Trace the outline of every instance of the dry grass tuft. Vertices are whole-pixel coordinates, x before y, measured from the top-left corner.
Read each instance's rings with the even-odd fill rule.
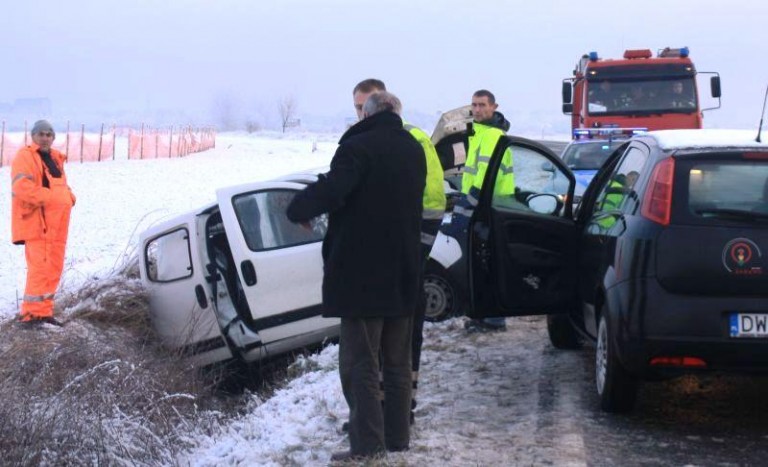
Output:
[[[0,324],[0,391],[5,403],[0,405],[0,457],[4,465],[140,465],[173,464],[177,453],[188,446],[187,439],[192,432],[213,430],[235,401],[212,397],[212,383],[182,359],[171,357],[154,343],[148,317],[148,299],[137,277],[124,267],[123,273],[93,282],[58,301],[57,315],[64,323],[63,329],[47,325],[34,328],[12,322]]]

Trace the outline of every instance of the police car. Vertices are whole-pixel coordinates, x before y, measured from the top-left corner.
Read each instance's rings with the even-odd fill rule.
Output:
[[[614,150],[629,138],[635,135],[647,132],[647,128],[595,128],[591,129],[574,129],[573,134],[574,138],[564,149],[561,155],[563,161],[573,173],[576,179],[576,186],[574,194],[574,203],[578,204],[587,187],[597,172]],[[544,168],[551,172],[551,192],[556,193],[564,193],[568,183],[550,164]]]

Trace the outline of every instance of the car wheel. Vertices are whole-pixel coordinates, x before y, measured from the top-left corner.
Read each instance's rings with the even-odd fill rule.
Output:
[[[432,322],[442,321],[459,314],[462,306],[463,300],[461,293],[448,275],[447,271],[439,265],[433,263],[429,263],[425,273],[424,288],[426,303],[425,320]]]
[[[550,341],[555,348],[560,349],[577,349],[581,348],[581,340],[576,330],[570,320],[567,314],[547,315],[547,329]]]
[[[628,412],[633,408],[636,398],[638,386],[638,380],[624,368],[618,359],[604,313],[600,319],[596,348],[595,371],[597,392],[600,399],[601,409],[607,412]]]

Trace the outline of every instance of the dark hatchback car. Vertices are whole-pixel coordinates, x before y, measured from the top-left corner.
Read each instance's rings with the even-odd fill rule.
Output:
[[[595,343],[596,387],[603,411],[624,412],[632,409],[640,382],[702,371],[768,372],[768,266],[762,250],[768,248],[768,144],[755,142],[755,133],[723,130],[669,130],[634,137],[616,150],[590,184],[575,215],[570,215],[571,205],[557,200],[541,210],[510,202],[493,194],[492,188],[500,165],[500,156],[507,147],[534,151],[551,162],[570,182],[567,200],[572,199],[574,176],[550,151],[530,141],[508,137],[502,139],[490,163],[477,208],[472,219],[469,242],[470,317],[548,314],[549,338],[557,348],[576,348],[584,338]]]

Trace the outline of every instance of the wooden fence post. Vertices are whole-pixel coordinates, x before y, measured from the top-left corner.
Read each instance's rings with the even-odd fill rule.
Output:
[[[69,156],[69,152],[70,134],[70,122],[68,119],[67,123],[66,134],[65,153],[68,159]]]
[[[81,164],[83,162],[84,142],[84,124],[81,124],[81,131],[80,150],[80,160]]]
[[[4,119],[2,122],[2,132],[0,135],[0,167],[2,167],[4,158],[3,156],[4,154],[4,147],[5,131],[6,123]]]
[[[104,125],[102,122],[101,128],[99,142],[98,157],[97,161],[101,162],[101,158],[103,139]]]
[[[144,137],[144,124],[143,122],[141,126],[140,143],[140,159],[143,159],[143,155]]]

